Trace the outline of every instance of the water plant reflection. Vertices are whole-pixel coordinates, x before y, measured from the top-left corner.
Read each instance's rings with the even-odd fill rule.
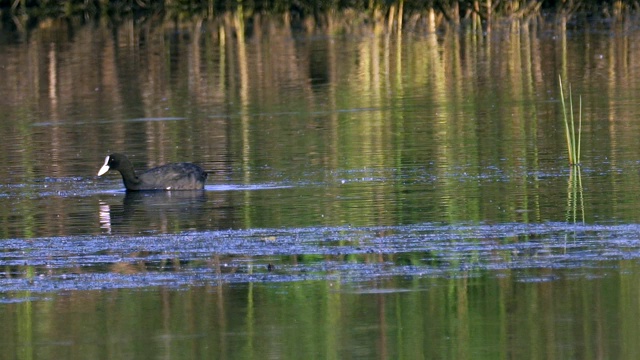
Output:
[[[580,167],[571,167],[568,183],[567,198],[566,222],[577,223],[577,222],[584,223],[585,221],[583,191],[581,172]]]

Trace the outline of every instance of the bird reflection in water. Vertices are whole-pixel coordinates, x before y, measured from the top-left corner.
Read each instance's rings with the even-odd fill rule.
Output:
[[[173,232],[193,228],[194,224],[208,219],[207,212],[203,210],[207,203],[206,191],[202,190],[192,191],[162,191],[140,192],[126,192],[121,204],[110,204],[104,200],[99,200],[99,216],[100,228],[109,235],[113,232]]]

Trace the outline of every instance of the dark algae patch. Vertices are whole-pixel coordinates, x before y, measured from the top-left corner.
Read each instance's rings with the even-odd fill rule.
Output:
[[[527,225],[514,223],[497,225],[475,224],[455,225],[423,224],[382,227],[333,227],[282,229],[233,230],[150,236],[85,236],[3,240],[0,255],[0,287],[3,292],[27,291],[41,293],[54,291],[135,288],[155,286],[176,287],[219,283],[290,282],[306,280],[334,280],[351,282],[398,276],[443,277],[474,277],[481,273],[490,273],[497,277],[502,270],[519,271],[521,281],[549,281],[560,275],[541,278],[527,275],[527,271],[545,269],[585,269],[607,267],[610,260],[640,259],[640,228],[636,225],[605,226],[552,223]]]

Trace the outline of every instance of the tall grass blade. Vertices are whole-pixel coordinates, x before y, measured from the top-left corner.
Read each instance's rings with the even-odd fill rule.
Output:
[[[581,139],[582,119],[582,99],[580,95],[579,100],[579,120],[578,135],[577,154],[576,159],[577,157],[577,161],[578,165],[580,163],[581,153]]]
[[[559,83],[562,109],[565,128],[566,141],[567,143],[568,158],[570,165],[579,165],[580,161],[581,132],[582,124],[582,101],[580,96],[579,101],[578,133],[576,137],[576,125],[574,115],[572,93],[571,85],[569,85],[569,92],[568,96],[569,106],[567,110],[566,99],[564,93],[564,89],[561,77],[559,77]]]

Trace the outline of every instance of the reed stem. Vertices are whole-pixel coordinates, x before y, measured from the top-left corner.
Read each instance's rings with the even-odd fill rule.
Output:
[[[569,85],[569,92],[568,97],[569,105],[569,109],[567,109],[566,100],[564,93],[564,89],[561,77],[559,77],[559,83],[563,116],[565,127],[565,133],[567,145],[569,164],[573,166],[579,166],[580,162],[581,135],[582,123],[582,104],[581,95],[579,98],[578,124],[577,137],[576,134],[576,125],[574,115],[573,103],[571,85]]]

